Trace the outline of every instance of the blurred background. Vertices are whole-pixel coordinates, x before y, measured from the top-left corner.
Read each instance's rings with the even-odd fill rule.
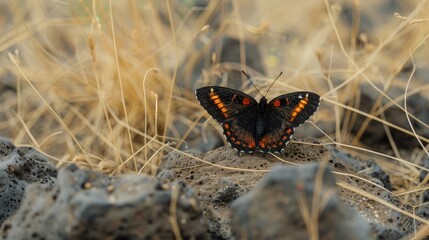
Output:
[[[317,138],[322,142],[330,144],[338,143],[353,154],[366,159],[373,158],[392,174],[392,181],[397,189],[408,189],[418,183],[419,170],[400,161],[384,158],[383,154],[420,165],[427,153],[422,149],[429,143],[428,65],[429,5],[424,1],[395,1],[391,0],[299,1],[228,1],[178,0],[162,1],[18,1],[0,0],[0,136],[10,138],[18,145],[31,145],[47,155],[60,166],[72,162],[84,167],[98,170],[112,175],[128,172],[154,174],[161,158],[173,149],[207,151],[225,144],[219,127],[197,103],[194,94],[196,88],[208,85],[226,86],[246,92],[259,100],[256,90],[241,73],[243,69],[251,75],[257,87],[264,93],[278,73],[284,72],[267,95],[268,99],[289,92],[301,90],[313,91],[322,96],[321,106],[311,122],[298,129],[296,136]]]

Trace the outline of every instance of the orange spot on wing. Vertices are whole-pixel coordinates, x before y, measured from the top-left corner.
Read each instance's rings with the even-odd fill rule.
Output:
[[[227,123],[224,124],[225,129],[229,129],[230,127],[231,126]]]
[[[274,101],[273,104],[275,107],[279,107],[281,104],[280,100],[278,99]]]
[[[292,133],[292,129],[290,128],[289,128],[285,131],[290,135]]]
[[[301,103],[305,105],[309,103],[308,102],[305,98],[304,100],[300,100],[300,104]]]
[[[305,104],[300,103],[298,104],[298,108],[299,108],[303,109],[305,106]]]
[[[244,105],[249,105],[250,103],[250,99],[248,98],[243,98],[242,103]]]
[[[282,138],[283,141],[286,141],[288,138],[285,134]]]
[[[250,138],[246,140],[248,143],[248,147],[250,148],[254,148],[255,146],[255,142],[253,138]]]
[[[296,117],[298,113],[295,111],[291,113],[292,117],[295,118]]]
[[[216,99],[215,98],[214,103],[217,104],[221,103],[221,100],[220,99]]]
[[[226,133],[227,136],[230,136],[231,134],[230,130],[229,132],[228,130]]]
[[[218,105],[217,103],[217,107],[220,108],[224,108],[225,106],[221,101]]]
[[[221,109],[222,113],[226,113],[227,111],[228,110],[224,107],[222,108]]]
[[[219,99],[219,95],[213,94],[215,93],[210,93],[210,97],[212,100]]]
[[[273,136],[267,135],[263,137],[259,143],[259,146],[263,148],[265,148],[273,144],[270,143],[276,142],[276,138]]]

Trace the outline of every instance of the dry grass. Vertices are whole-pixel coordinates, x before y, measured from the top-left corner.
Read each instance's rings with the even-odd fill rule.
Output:
[[[176,146],[182,145],[190,134],[201,131],[199,120],[206,116],[193,98],[193,88],[218,76],[227,69],[240,70],[247,67],[244,40],[258,42],[262,55],[261,61],[267,69],[266,78],[262,78],[253,70],[257,84],[263,88],[281,71],[285,73],[271,92],[272,96],[299,89],[311,90],[322,94],[322,107],[313,120],[317,128],[319,121],[333,121],[335,126],[332,132],[324,132],[326,142],[336,145],[364,159],[375,158],[389,174],[397,195],[412,207],[422,204],[418,200],[423,190],[427,189],[429,177],[419,183],[420,160],[427,155],[429,139],[414,131],[405,129],[385,120],[384,111],[396,105],[405,112],[401,117],[415,120],[428,129],[428,123],[416,118],[413,112],[407,111],[407,97],[417,93],[429,99],[427,72],[429,67],[427,40],[429,36],[429,4],[424,1],[399,1],[389,9],[384,1],[289,1],[213,1],[204,8],[194,7],[188,1],[41,1],[27,2],[2,0],[0,4],[1,11],[0,28],[0,70],[2,97],[0,109],[0,134],[12,138],[15,143],[32,145],[55,160],[58,166],[68,163],[73,163],[110,174],[118,174],[128,172],[154,174],[161,157]],[[361,141],[362,135],[371,121],[383,122],[391,149],[371,152]],[[212,51],[225,34],[241,40],[240,53],[241,64],[220,62],[219,51]],[[401,150],[390,133],[391,129],[397,129],[420,140],[421,147],[407,151]],[[378,94],[377,101],[369,112],[358,111],[362,88],[365,84]],[[356,135],[350,133],[358,115],[367,118]],[[388,96],[388,91],[393,88],[403,91],[399,96]],[[172,122],[181,122],[188,128],[182,131]],[[189,77],[195,73],[200,81],[195,85]],[[349,25],[341,13],[348,9]]]

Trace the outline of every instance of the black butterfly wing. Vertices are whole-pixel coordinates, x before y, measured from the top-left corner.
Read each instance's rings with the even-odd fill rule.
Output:
[[[294,128],[302,124],[312,116],[317,109],[320,103],[320,96],[311,92],[296,92],[282,95],[275,98],[268,103],[267,110],[266,130],[264,136],[259,141],[259,147],[264,152],[268,152],[268,151],[281,153],[285,146],[288,144],[294,133]]]
[[[233,148],[237,149],[239,154],[241,151],[250,152],[254,150],[256,144],[255,143],[256,116],[257,112],[258,104],[252,97],[242,92],[230,88],[214,86],[207,86],[196,90],[196,97],[204,109],[216,120],[222,125],[224,135]]]
[[[267,116],[266,130],[264,135],[259,139],[259,150],[265,153],[271,152],[275,152],[282,153],[282,149],[286,147],[292,137],[294,133],[294,127],[280,115],[274,111],[268,111]]]
[[[272,100],[268,103],[268,111],[280,115],[294,127],[299,126],[307,120],[314,114],[318,107],[320,103],[320,96],[314,93],[310,92],[292,92],[294,93],[285,94],[277,97]]]

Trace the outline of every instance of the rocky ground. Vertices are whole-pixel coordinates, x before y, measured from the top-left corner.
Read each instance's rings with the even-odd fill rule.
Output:
[[[378,197],[388,203],[410,212],[389,190],[389,176],[379,168],[375,162],[370,160],[358,160],[334,147],[291,143],[283,162],[275,156],[258,154],[239,156],[230,147],[222,147],[203,155],[192,152],[172,152],[163,159],[156,177],[137,175],[108,176],[72,165],[56,170],[46,158],[33,149],[16,147],[9,140],[1,139],[0,178],[1,239],[225,239],[307,239],[314,234],[323,239],[398,239],[414,232],[413,219],[381,203],[338,185],[344,183]],[[429,206],[423,206],[414,210],[424,221],[429,215]],[[304,139],[309,143],[318,143],[313,139]],[[198,161],[197,157],[207,162]]]

